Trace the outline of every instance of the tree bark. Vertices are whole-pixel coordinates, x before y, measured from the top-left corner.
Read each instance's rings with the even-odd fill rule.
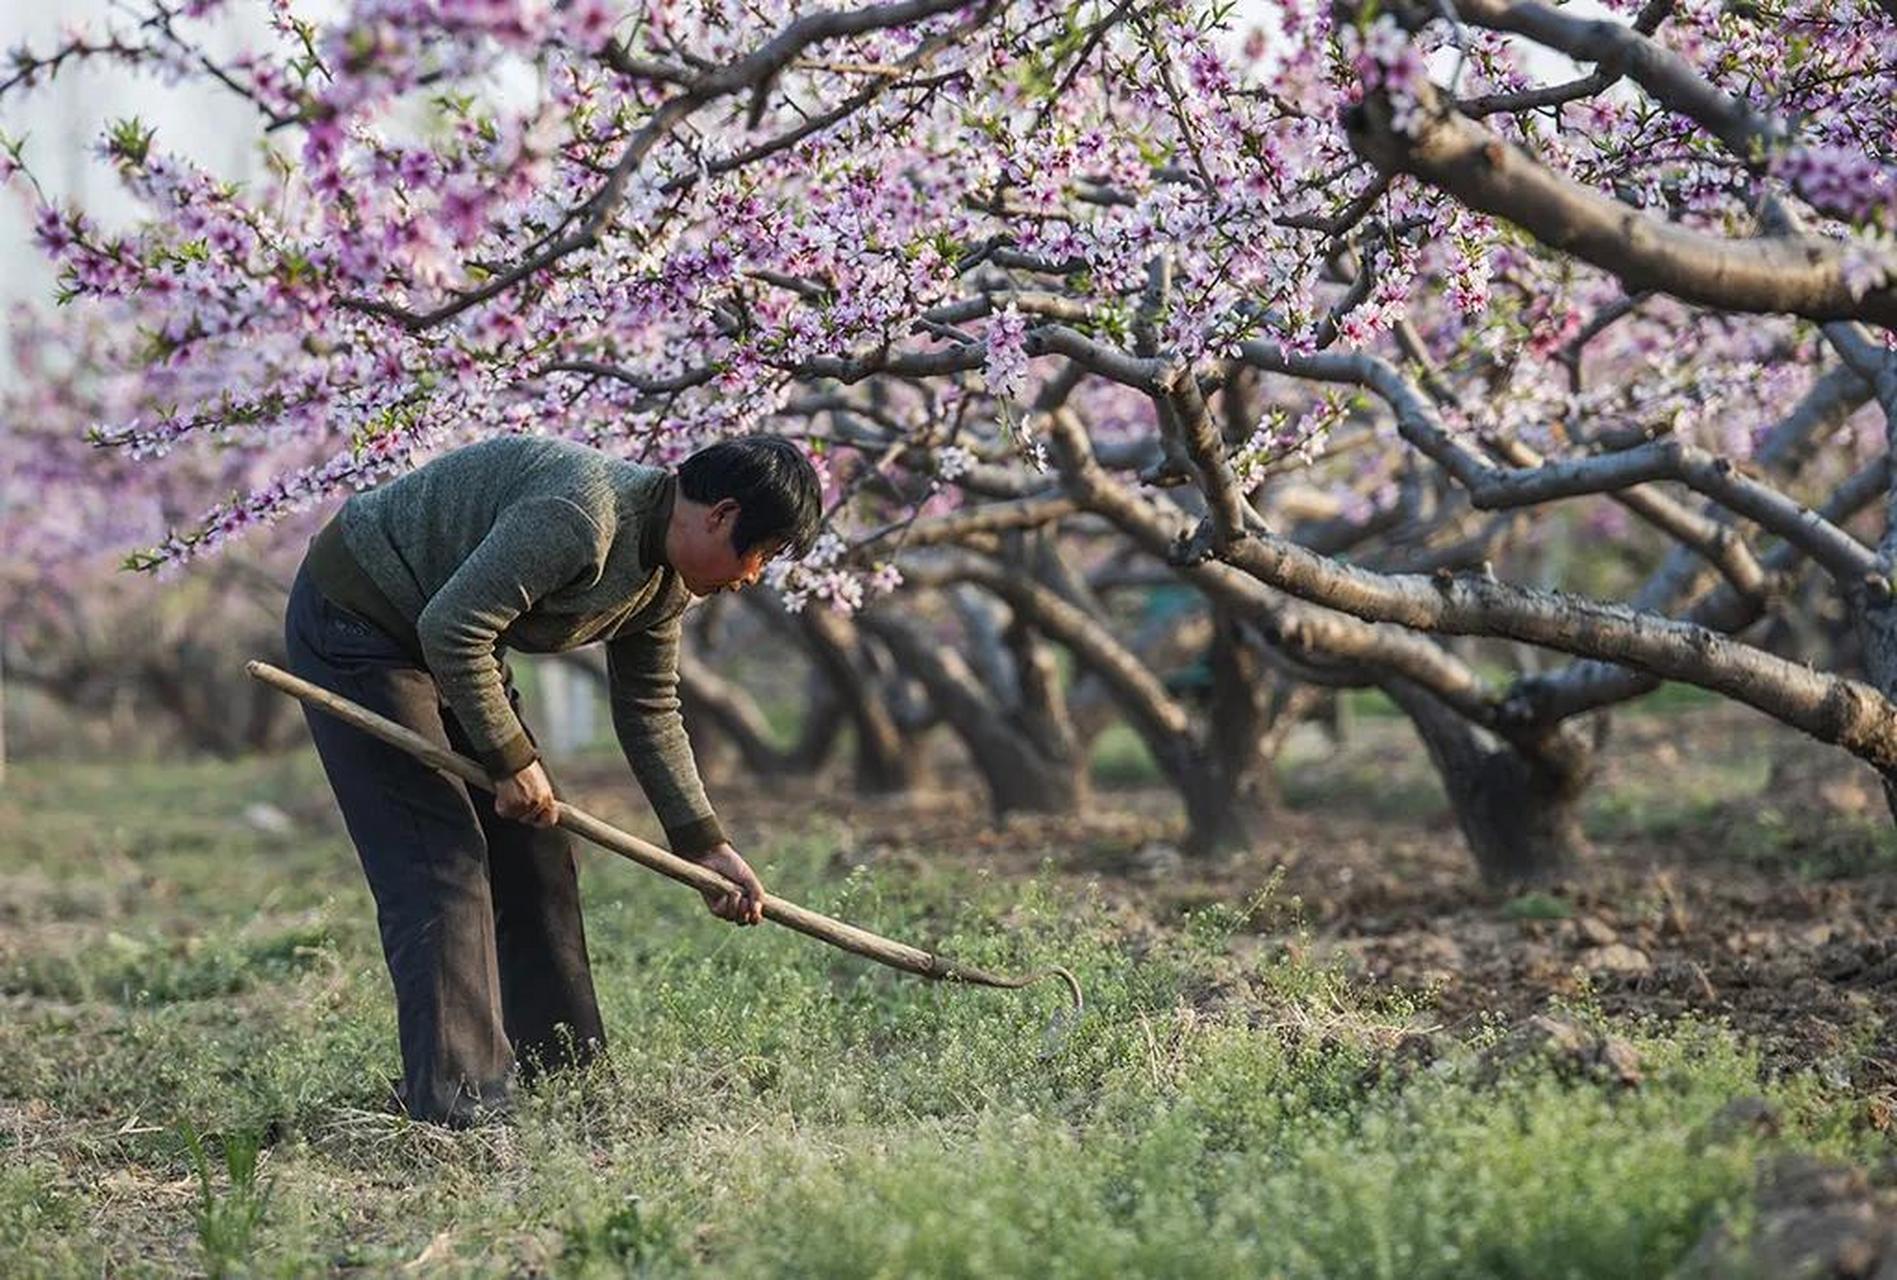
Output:
[[[690,655],[681,653],[679,661],[679,687],[683,715],[689,728],[714,729],[734,746],[746,769],[758,776],[778,776],[792,771],[791,753],[779,748],[772,738],[768,722],[751,695],[734,681],[724,678]]]
[[[855,785],[859,792],[870,794],[896,794],[916,784],[920,771],[918,760],[857,654],[860,644],[854,625],[825,606],[807,608],[795,617],[812,656],[824,671],[846,709],[855,732]]]
[[[1188,852],[1207,855],[1255,847],[1266,834],[1265,818],[1278,806],[1274,750],[1267,750],[1268,739],[1281,746],[1283,736],[1270,733],[1290,704],[1274,698],[1274,683],[1255,650],[1244,638],[1238,619],[1230,610],[1215,608],[1212,642],[1207,655],[1211,678],[1205,742],[1196,765],[1185,777],[1182,789],[1189,816]]]
[[[1418,686],[1404,680],[1389,680],[1382,687],[1414,723],[1442,779],[1449,803],[1484,880],[1495,886],[1548,883],[1568,871],[1587,850],[1578,804],[1593,773],[1593,748],[1571,733],[1561,751],[1529,752],[1507,744],[1489,745],[1469,722]]]
[[[843,709],[820,672],[812,671],[809,700],[797,743],[782,749],[772,741],[768,721],[747,690],[736,682],[720,676],[684,651],[679,662],[679,692],[684,720],[702,764],[713,745],[702,738],[713,731],[720,736],[714,742],[731,744],[746,769],[761,777],[807,776],[820,770],[834,745],[844,718]],[[595,648],[556,654],[556,659],[597,681],[602,695],[607,692],[607,673],[602,650]]]
[[[948,724],[964,744],[987,789],[992,811],[997,818],[1011,812],[1073,814],[1086,799],[1085,760],[1071,753],[1065,756],[1047,753],[1012,708],[985,689],[965,660],[954,649],[933,645],[916,627],[885,612],[864,613],[860,622],[887,646],[904,670],[921,681]]]
[[[1471,208],[1509,221],[1552,249],[1574,256],[1618,277],[1629,293],[1651,290],[1724,311],[1797,315],[1817,321],[1861,320],[1884,325],[1897,323],[1897,289],[1886,283],[1860,290],[1852,284],[1846,247],[1815,237],[1773,237],[1734,241],[1664,222],[1544,166],[1519,147],[1444,105],[1440,92],[1427,83],[1416,90],[1421,122],[1407,135],[1395,127],[1390,103],[1375,93],[1348,111],[1345,124],[1354,150],[1385,173],[1407,171]]]
[[[8,759],[6,729],[6,708],[5,642],[4,635],[0,635],[0,786],[5,784]]]
[[[1255,625],[1275,649],[1300,662],[1352,662],[1365,681],[1412,690],[1416,700],[1426,698],[1431,735],[1425,735],[1484,876],[1533,876],[1576,855],[1583,846],[1572,814],[1591,775],[1586,742],[1570,727],[1522,726],[1511,721],[1502,702],[1470,667],[1423,636],[1282,598],[1271,587],[1293,590],[1333,609],[1344,594],[1302,590],[1295,576],[1252,571],[1242,560],[1262,537],[1287,557],[1344,568],[1265,533],[1241,539],[1230,553],[1248,572],[1239,576],[1217,561],[1194,562],[1181,568],[1182,576]],[[1166,554],[1171,546],[1169,528],[1157,510],[1108,477],[1093,458],[1083,427],[1071,413],[1055,414],[1051,431],[1065,481],[1083,507],[1104,515],[1155,554]],[[1486,749],[1477,727],[1492,730],[1504,745]],[[1515,790],[1527,799],[1512,809],[1496,799]],[[1366,573],[1366,579],[1394,583],[1399,577]]]

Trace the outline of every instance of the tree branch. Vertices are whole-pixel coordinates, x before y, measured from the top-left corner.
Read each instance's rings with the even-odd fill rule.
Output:
[[[1670,438],[1612,453],[1549,462],[1532,468],[1496,468],[1441,427],[1423,396],[1387,361],[1365,354],[1288,355],[1272,344],[1250,341],[1241,345],[1242,357],[1260,368],[1323,381],[1349,382],[1369,388],[1390,404],[1402,436],[1449,471],[1467,491],[1474,505],[1486,509],[1525,506],[1583,494],[1611,492],[1652,480],[1677,480],[1754,520],[1778,536],[1797,543],[1839,581],[1853,584],[1878,566],[1876,555],[1850,535],[1769,486],[1739,473],[1728,461]]]
[[[578,250],[592,247],[621,203],[632,176],[653,148],[688,116],[711,101],[769,82],[809,44],[910,23],[960,8],[966,0],[898,0],[894,3],[856,10],[819,12],[799,17],[772,39],[744,58],[703,75],[688,88],[665,101],[629,143],[600,189],[576,210],[580,225],[478,288],[460,294],[432,310],[420,312],[374,299],[347,296],[337,303],[346,309],[389,319],[411,333],[430,328],[504,292]],[[992,13],[992,0],[980,12]]]
[[[1846,247],[1815,237],[1728,240],[1660,221],[1543,166],[1529,154],[1467,118],[1442,107],[1440,94],[1429,84],[1418,87],[1421,110],[1413,137],[1394,128],[1389,102],[1377,94],[1350,110],[1345,123],[1357,152],[1385,170],[1411,173],[1477,210],[1508,220],[1551,248],[1571,254],[1617,276],[1629,293],[1652,290],[1726,311],[1793,314],[1820,321],[1856,319],[1897,325],[1897,292],[1888,279],[1864,289],[1850,279]]]
[[[1474,575],[1384,575],[1328,561],[1269,533],[1258,533],[1222,551],[1219,558],[1282,590],[1366,618],[1441,633],[1502,636],[1580,655],[1605,659],[1704,687],[1750,705],[1821,740],[1838,744],[1890,775],[1897,776],[1897,709],[1879,691],[1860,681],[1820,673],[1697,626],[1640,613],[1628,607],[1550,591],[1525,588]],[[1204,532],[1194,544],[1210,546]]]

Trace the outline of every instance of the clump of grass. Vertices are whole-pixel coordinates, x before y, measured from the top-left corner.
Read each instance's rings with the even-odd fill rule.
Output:
[[[199,1187],[195,1224],[207,1274],[215,1279],[245,1271],[274,1189],[271,1180],[260,1178],[262,1143],[259,1134],[243,1130],[207,1141],[190,1122],[181,1122],[176,1131]],[[220,1149],[225,1186],[221,1191],[214,1176],[210,1146]]]
[[[1554,920],[1571,918],[1575,913],[1573,905],[1561,896],[1543,891],[1529,891],[1511,899],[1501,907],[1502,917],[1513,920]]]
[[[685,1269],[691,1264],[689,1240],[682,1224],[672,1212],[654,1210],[640,1195],[632,1194],[603,1206],[588,1206],[576,1212],[564,1226],[560,1257],[563,1269],[583,1273],[597,1269],[609,1275],[645,1275]]]
[[[1131,727],[1116,724],[1103,731],[1095,741],[1089,760],[1090,776],[1095,783],[1106,788],[1156,785],[1164,779],[1143,739]]]
[[[1729,834],[1728,847],[1734,857],[1764,867],[1783,869],[1808,882],[1859,877],[1897,867],[1897,838],[1886,820],[1858,815],[1791,813],[1768,803],[1749,813],[1727,815],[1722,825]]]
[[[75,1001],[108,1000],[127,1005],[149,1005],[233,995],[263,983],[279,981],[321,964],[334,953],[335,941],[328,928],[318,921],[260,935],[132,936],[112,930],[96,945],[59,955],[28,955],[0,975],[0,993]]]
[[[37,1254],[39,1245],[54,1243],[81,1224],[80,1200],[64,1184],[60,1168],[52,1159],[43,1157],[17,1162],[11,1154],[0,1162],[0,1274],[27,1274],[26,1262]],[[0,1151],[12,1144],[0,1142]]]
[[[1485,1067],[1483,1035],[1429,1029],[1427,1009],[1278,950],[1240,959],[1233,935],[1256,927],[1261,904],[1197,911],[1172,927],[1131,926],[1094,896],[942,869],[838,875],[823,831],[784,832],[749,852],[773,888],[814,907],[988,968],[1072,967],[1087,989],[1090,1013],[1048,1057],[1040,1033],[1060,996],[929,985],[861,963],[782,930],[734,930],[709,918],[695,896],[601,856],[584,863],[589,946],[611,1044],[609,1061],[526,1091],[512,1127],[452,1133],[379,1112],[385,1079],[398,1069],[391,1003],[366,893],[355,887],[324,909],[319,965],[261,936],[221,931],[236,985],[197,979],[193,998],[123,1002],[107,976],[0,1022],[0,1115],[38,1099],[59,1117],[57,1156],[0,1177],[0,1272],[26,1249],[8,1217],[34,1222],[30,1274],[100,1274],[195,1236],[205,1271],[301,1274],[347,1267],[384,1275],[423,1258],[471,1275],[955,1275],[1614,1276],[1663,1273],[1744,1196],[1755,1160],[1776,1144],[1849,1157],[1866,1154],[1852,1099],[1813,1076],[1762,1080],[1756,1057],[1727,1031],[1616,1026],[1640,1048],[1645,1083],[1631,1091],[1533,1059]],[[1783,1137],[1704,1138],[1707,1120],[1739,1093],[1764,1094],[1784,1115]],[[228,849],[189,840],[148,851],[136,874],[198,884]],[[115,1182],[163,1185],[174,1177],[186,1118],[226,1140],[184,1139],[197,1200],[157,1199],[122,1214]],[[265,880],[223,905],[232,916],[269,907]],[[355,874],[346,847],[314,875]],[[164,936],[138,914],[118,927]]]

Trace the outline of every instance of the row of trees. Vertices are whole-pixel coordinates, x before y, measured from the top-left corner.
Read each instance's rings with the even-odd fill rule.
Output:
[[[255,116],[273,179],[237,190],[190,166],[133,121],[111,128],[103,148],[152,217],[122,233],[49,205],[38,226],[81,316],[59,330],[66,376],[39,379],[34,413],[7,413],[7,535],[63,563],[11,473],[31,458],[38,492],[165,514],[166,534],[132,563],[174,567],[482,431],[553,430],[663,463],[718,435],[768,427],[804,438],[826,471],[833,535],[773,585],[823,682],[808,723],[853,725],[866,785],[902,785],[918,728],[940,722],[968,744],[998,809],[1081,804],[1086,744],[1105,707],[1140,733],[1204,849],[1247,839],[1283,728],[1326,687],[1380,687],[1416,724],[1480,867],[1495,878],[1544,876],[1580,851],[1577,805],[1608,745],[1603,715],[1677,679],[1732,697],[1897,777],[1897,656],[1888,428],[1897,405],[1889,168],[1897,26],[1886,4],[1652,1],[1594,20],[1530,0],[1279,4],[1245,30],[1219,4],[906,1],[808,13],[787,4],[357,2],[327,25],[278,6],[279,47],[219,62],[193,33],[223,6],[201,0],[15,56],[0,105],[75,59],[110,59],[218,83]],[[693,669],[692,700],[766,771],[799,768],[814,754],[773,748],[738,693]],[[1139,616],[1160,582],[1195,603],[1174,617]],[[207,500],[238,488],[195,520],[175,517],[180,494]],[[1164,677],[1203,655],[1198,693]],[[1070,654],[1078,680],[1058,679],[1050,647]],[[94,425],[75,457],[74,416]]]

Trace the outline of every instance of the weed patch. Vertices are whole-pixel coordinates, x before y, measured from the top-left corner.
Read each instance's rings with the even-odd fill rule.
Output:
[[[1568,1015],[1627,1040],[1639,1057],[1638,1084],[1494,1050],[1503,1027],[1443,1028],[1429,1005],[1306,959],[1311,948],[1237,945],[1282,908],[1246,896],[1157,924],[1117,913],[1096,893],[960,870],[916,847],[915,870],[839,870],[825,828],[784,829],[749,852],[770,886],[813,907],[989,968],[1071,967],[1086,988],[1090,1012],[1050,1051],[1042,1031],[1063,998],[1051,988],[1009,993],[923,983],[857,962],[782,930],[734,930],[711,919],[694,896],[601,855],[583,861],[589,944],[610,1042],[607,1060],[525,1090],[512,1125],[452,1133],[384,1112],[384,1082],[399,1069],[387,979],[350,851],[333,840],[278,854],[262,832],[200,930],[181,935],[171,904],[125,888],[156,880],[195,901],[240,836],[169,839],[95,864],[122,911],[57,959],[9,938],[6,987],[20,1014],[0,1021],[0,1113],[52,1116],[0,1171],[0,1273],[62,1276],[138,1270],[156,1257],[216,1275],[443,1269],[463,1275],[1185,1276],[1394,1277],[1661,1275],[1688,1256],[1712,1224],[1743,1213],[1760,1159],[1785,1150],[1864,1161],[1878,1142],[1847,1088],[1808,1072],[1768,1075],[1744,1040],[1713,1024],[1629,1024],[1585,1004]],[[142,787],[76,835],[106,849],[166,790]],[[1757,1095],[1778,1119],[1770,1131],[1714,1122],[1735,1099]],[[1504,918],[1563,919],[1567,900],[1527,897],[1503,907]],[[43,802],[71,815],[74,796],[40,777]]]

